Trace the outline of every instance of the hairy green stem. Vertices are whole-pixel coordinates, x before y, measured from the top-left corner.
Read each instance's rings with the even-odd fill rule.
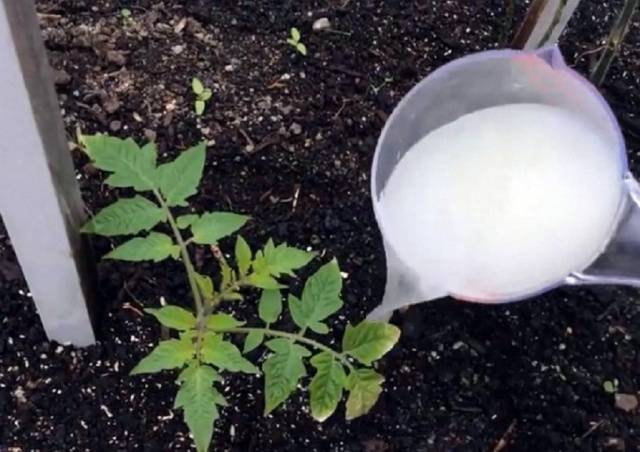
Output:
[[[325,345],[319,342],[301,335],[278,330],[274,330],[269,328],[245,327],[236,327],[238,328],[222,329],[208,329],[211,331],[217,333],[233,333],[248,334],[254,332],[262,333],[268,336],[285,338],[297,342],[306,344],[314,348],[331,354],[336,359],[342,362],[350,371],[354,371],[354,366],[349,361],[344,353],[340,353]]]
[[[611,31],[604,49],[591,74],[591,80],[597,87],[603,83],[609,69],[618,52],[627,32],[634,13],[639,3],[639,0],[626,0],[622,9]]]
[[[206,323],[205,308],[200,291],[197,284],[195,275],[196,273],[187,246],[174,217],[169,207],[159,191],[154,189],[153,192],[161,207],[166,213],[167,219],[179,248],[182,259],[186,272],[195,305],[197,316],[197,326],[198,330],[196,346],[196,356],[199,363],[200,361],[200,353],[202,341],[206,327]]]

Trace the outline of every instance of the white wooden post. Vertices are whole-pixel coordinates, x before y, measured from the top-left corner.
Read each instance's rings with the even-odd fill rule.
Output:
[[[0,0],[0,213],[25,276],[46,332],[50,339],[85,346],[95,341],[87,303],[90,281],[84,243],[77,230],[84,219],[82,204],[63,127],[48,63],[40,32],[33,0]]]

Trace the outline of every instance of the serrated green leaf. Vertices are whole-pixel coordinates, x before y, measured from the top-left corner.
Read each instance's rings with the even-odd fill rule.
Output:
[[[259,316],[264,322],[269,324],[276,322],[282,311],[282,297],[279,290],[263,290],[259,302]]]
[[[265,345],[274,352],[265,361],[262,366],[265,377],[265,415],[269,413],[285,401],[296,388],[299,381],[302,377],[306,375],[306,369],[302,359],[312,354],[305,348],[288,340],[279,338],[268,341]]]
[[[193,364],[182,372],[178,379],[181,385],[175,399],[174,408],[182,408],[184,412],[184,419],[194,439],[198,452],[205,452],[209,450],[213,434],[213,424],[219,417],[218,405],[225,406],[226,402],[223,396],[213,386],[214,382],[219,381],[219,377],[215,370],[209,366]]]
[[[158,309],[154,308],[146,308],[144,311],[152,315],[163,325],[169,328],[183,331],[195,328],[196,324],[196,317],[190,312],[182,307],[171,305],[165,306]]]
[[[202,356],[202,360],[223,370],[234,372],[242,372],[252,374],[260,374],[259,369],[243,357],[239,349],[233,344],[223,339],[221,335],[211,334],[207,334],[203,341]]]
[[[300,31],[296,27],[292,27],[290,31],[291,38],[295,43],[299,42],[301,38],[301,35]]]
[[[343,351],[356,359],[365,365],[369,365],[374,361],[380,358],[393,348],[399,339],[400,335],[400,331],[396,326],[382,322],[364,321],[355,326],[347,325],[342,342]]]
[[[227,263],[223,261],[221,264],[222,282],[222,287],[225,288],[231,287],[236,280],[235,273],[231,267]]]
[[[197,78],[195,76],[192,80],[192,88],[193,92],[197,95],[201,95],[204,91],[204,87],[203,83]]]
[[[313,331],[319,334],[328,334],[330,330],[328,326],[324,323],[320,322],[312,322],[309,324],[309,328]]]
[[[245,324],[245,322],[238,320],[229,314],[221,313],[210,315],[210,317],[207,320],[207,327],[216,330],[223,330],[236,328],[241,326]]]
[[[148,230],[152,228],[160,222],[166,219],[164,211],[152,202],[141,196],[136,196],[132,198],[121,199],[103,209],[99,212],[81,228],[81,232],[109,236],[124,235],[135,234],[143,230]]]
[[[179,229],[185,229],[191,226],[199,217],[199,215],[195,214],[188,214],[180,216],[175,220]]]
[[[195,112],[197,116],[201,116],[204,113],[206,106],[205,102],[201,100],[196,100],[194,104],[194,106]]]
[[[319,323],[340,309],[343,304],[340,294],[342,287],[342,280],[339,268],[335,259],[323,266],[306,281],[301,300],[291,294],[289,297],[289,305],[292,317],[295,323],[300,327],[304,329],[309,328],[322,334],[325,329]]]
[[[98,134],[90,136],[82,136],[81,140],[85,150],[96,168],[114,173],[106,179],[106,183],[114,187],[132,187],[138,191],[151,190],[155,188],[154,177],[156,166],[157,152],[155,146],[151,143],[141,148],[130,138],[124,139]]]
[[[250,268],[252,259],[252,253],[250,248],[248,244],[242,236],[238,235],[236,240],[235,249],[235,253],[236,261],[238,266],[239,274],[245,276]]]
[[[199,99],[205,102],[206,102],[211,99],[213,94],[211,89],[207,88],[206,88],[199,97],[201,98]]]
[[[205,275],[195,272],[194,276],[198,287],[202,295],[205,300],[209,300],[213,298],[215,293],[214,288],[213,282],[209,276]]]
[[[310,362],[316,369],[316,373],[311,381],[309,388],[310,394],[310,402],[312,417],[321,423],[332,415],[336,409],[338,404],[342,397],[342,393],[347,381],[347,377],[342,364],[334,359],[333,355],[328,352],[322,352],[312,357]]]
[[[187,206],[186,199],[195,194],[202,176],[205,162],[206,150],[206,144],[203,142],[181,153],[174,161],[161,165],[157,169],[156,180],[161,192],[169,206]]]
[[[190,341],[171,339],[169,340],[160,342],[150,354],[141,360],[137,366],[131,371],[131,375],[147,373],[156,373],[160,371],[183,367],[195,354],[194,346]]]
[[[127,241],[104,256],[104,259],[113,259],[136,262],[151,260],[149,261],[159,262],[169,257],[178,258],[180,253],[180,249],[167,234],[152,232],[148,236],[134,238]]]
[[[304,56],[307,56],[307,49],[305,44],[299,42],[299,43],[296,44],[296,48],[298,52]]]
[[[272,277],[265,274],[253,273],[247,277],[247,282],[251,285],[258,288],[270,290],[279,289],[285,287]]]
[[[298,269],[306,265],[315,257],[316,253],[309,252],[292,247],[289,247],[285,242],[276,247],[270,239],[265,247],[262,254],[266,266],[270,274],[277,277],[283,274],[293,275],[293,271]]]
[[[214,245],[221,239],[232,234],[241,228],[249,220],[248,216],[227,212],[213,212],[204,214],[192,224],[191,229],[193,236],[193,241],[198,244],[209,244]]]
[[[385,378],[371,369],[358,369],[349,374],[347,385],[350,393],[346,403],[346,419],[351,420],[367,413],[372,409],[382,392],[382,384]]]
[[[263,342],[265,337],[264,333],[257,331],[251,331],[246,337],[244,342],[243,353],[247,353],[253,350],[259,346]]]

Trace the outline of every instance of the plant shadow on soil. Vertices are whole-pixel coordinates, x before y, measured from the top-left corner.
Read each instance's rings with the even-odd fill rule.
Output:
[[[348,276],[344,287],[345,310],[333,320],[334,336],[339,338],[346,322],[361,320],[380,300],[385,278],[383,251],[370,203],[368,174],[378,134],[392,108],[414,84],[438,66],[470,52],[500,47],[514,30],[508,26],[521,20],[526,4],[517,0],[512,21],[501,1],[466,2],[353,0],[349,1],[149,0],[38,0],[38,9],[68,133],[73,138],[76,129],[156,140],[163,156],[170,156],[205,137],[209,144],[204,187],[193,203],[201,210],[225,209],[252,214],[254,221],[242,232],[254,247],[268,237],[321,251],[325,258],[336,255]],[[504,306],[478,306],[448,299],[421,305],[393,319],[404,328],[401,342],[381,365],[386,390],[370,415],[347,424],[342,409],[322,425],[312,422],[302,390],[272,416],[262,417],[262,379],[250,376],[228,376],[224,392],[230,404],[215,427],[215,450],[250,451],[493,451],[502,438],[512,451],[633,450],[640,448],[640,416],[615,409],[613,397],[602,389],[603,381],[617,379],[620,392],[634,394],[640,389],[640,307],[636,290],[614,288],[582,289],[562,288],[533,300]],[[180,264],[140,265],[98,263],[103,314],[98,345],[82,349],[47,342],[5,233],[1,233],[0,250],[0,449],[16,447],[22,450],[189,450],[191,445],[180,413],[170,411],[176,388],[172,376],[130,377],[126,374],[160,337],[154,320],[140,315],[142,307],[157,306],[162,296],[170,303],[189,305],[188,290]],[[640,23],[636,21],[603,90],[624,127],[632,167],[639,175],[640,123],[634,114],[639,108]],[[561,43],[569,62],[586,72],[621,3],[584,0]],[[99,174],[76,149],[73,154],[85,203],[91,213],[127,192],[106,189]],[[196,75],[215,92],[203,117],[195,117],[189,82]],[[299,27],[311,55],[303,59],[284,42],[291,26]],[[254,296],[230,308],[243,319],[255,319]],[[310,25],[319,17],[328,17],[335,32],[313,33]],[[214,258],[203,251],[195,255],[198,268],[213,270]],[[95,239],[96,250],[101,256],[113,245],[108,239]],[[131,18],[121,16],[123,6],[131,10]]]

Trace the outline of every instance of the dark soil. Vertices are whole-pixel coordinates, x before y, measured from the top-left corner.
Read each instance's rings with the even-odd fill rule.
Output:
[[[384,255],[370,203],[369,170],[378,134],[389,112],[411,86],[440,65],[470,52],[504,46],[524,12],[524,2],[517,2],[513,19],[500,1],[430,0],[163,0],[39,0],[38,7],[70,141],[78,128],[86,132],[108,132],[142,140],[154,138],[167,157],[205,137],[209,143],[204,189],[193,201],[200,210],[232,209],[255,217],[244,234],[254,246],[269,236],[337,256],[345,273],[345,312],[334,320],[337,338],[346,321],[358,321],[380,301],[385,279]],[[615,408],[614,396],[603,390],[603,382],[617,380],[619,393],[636,394],[640,391],[640,308],[638,292],[630,289],[566,289],[518,304],[495,306],[472,305],[448,299],[423,305],[394,320],[404,328],[401,342],[381,365],[387,388],[373,412],[360,420],[345,423],[342,411],[321,425],[311,421],[302,392],[271,416],[262,417],[262,379],[228,376],[224,394],[231,403],[216,426],[215,451],[561,451],[640,450],[640,415]],[[100,343],[84,349],[47,342],[6,235],[0,232],[0,450],[85,451],[187,450],[192,446],[180,414],[170,411],[176,387],[171,376],[129,377],[127,373],[160,337],[157,324],[140,314],[141,307],[158,306],[162,296],[170,303],[188,304],[189,297],[181,268],[176,263],[136,266],[100,262]],[[640,23],[636,22],[603,90],[625,128],[632,167],[640,175],[640,123],[636,115],[640,102]],[[569,62],[586,72],[622,1],[584,0],[561,44]],[[93,212],[121,194],[105,187],[98,173],[74,150],[80,185],[88,210]],[[197,75],[215,94],[203,118],[193,114],[190,80]],[[284,42],[291,26],[299,27],[311,55],[305,59]],[[335,32],[314,33],[310,26],[318,17],[328,17]],[[238,307],[237,314],[251,322],[255,315],[251,299]],[[94,242],[99,255],[107,251],[112,244],[103,238]],[[212,268],[212,255],[197,255],[199,267]],[[119,14],[124,6],[133,12],[128,21]]]

